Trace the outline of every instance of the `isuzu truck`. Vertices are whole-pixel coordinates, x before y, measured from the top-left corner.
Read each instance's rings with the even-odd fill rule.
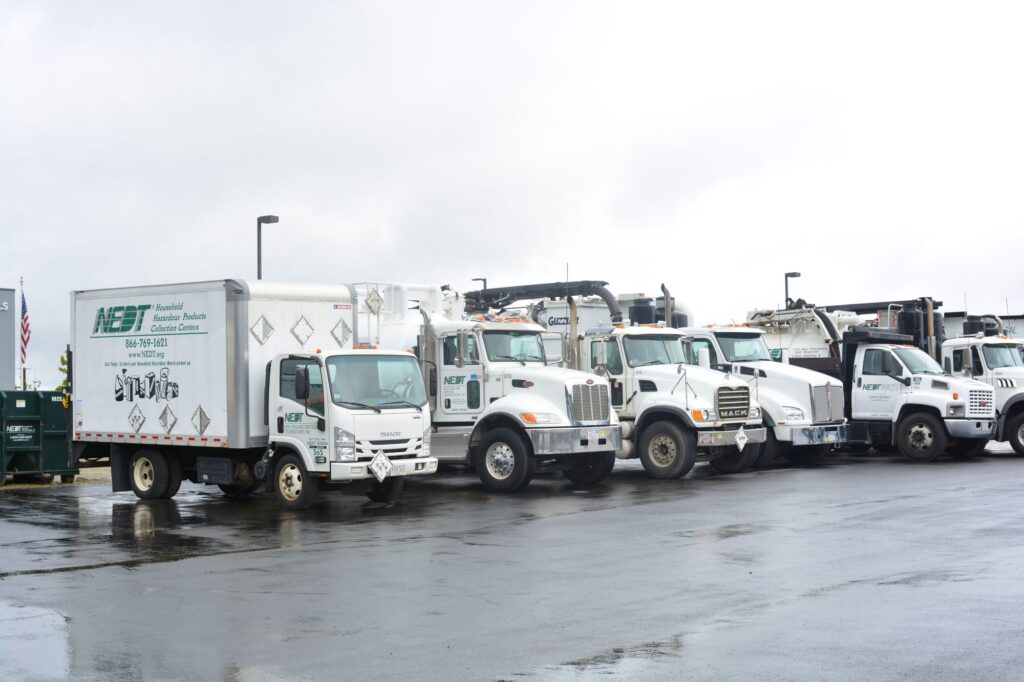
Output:
[[[109,455],[113,491],[131,490],[142,499],[174,497],[183,479],[217,486],[228,495],[245,495],[260,488],[274,492],[283,507],[308,508],[320,489],[354,483],[375,500],[390,500],[400,491],[405,477],[435,473],[438,460],[430,454],[430,415],[426,391],[416,358],[411,353],[352,348],[359,334],[351,287],[230,280],[71,292],[71,436],[73,458]]]

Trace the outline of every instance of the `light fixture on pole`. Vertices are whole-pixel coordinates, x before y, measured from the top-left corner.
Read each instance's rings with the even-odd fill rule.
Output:
[[[275,215],[266,215],[257,217],[257,280],[262,279],[262,225],[278,223],[280,219]]]
[[[788,308],[791,302],[789,297],[788,288],[788,282],[790,278],[798,278],[802,275],[798,272],[787,272],[784,277],[785,287],[785,300],[784,305]]]

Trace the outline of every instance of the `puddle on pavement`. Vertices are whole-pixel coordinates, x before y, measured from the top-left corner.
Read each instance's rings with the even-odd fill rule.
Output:
[[[69,660],[68,623],[66,617],[57,611],[29,606],[20,606],[0,601],[0,680],[45,680],[66,678],[69,673]]]
[[[534,677],[549,680],[626,679],[642,679],[645,674],[653,674],[655,670],[678,663],[684,647],[682,635],[676,635],[666,640],[656,641],[625,647],[617,647],[599,654],[553,666],[548,666],[526,673],[520,673],[507,677],[499,678],[498,682],[510,682],[514,680]]]

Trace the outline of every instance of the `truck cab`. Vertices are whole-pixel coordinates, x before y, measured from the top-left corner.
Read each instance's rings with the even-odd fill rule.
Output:
[[[952,339],[943,343],[941,350],[944,370],[956,376],[969,377],[985,383],[994,390],[997,419],[997,429],[995,440],[1010,443],[1016,453],[1024,456],[1024,343],[1001,335],[991,336],[977,335]]]
[[[843,366],[851,440],[860,440],[884,449],[895,447],[911,461],[931,461],[947,452],[958,459],[980,454],[986,443],[995,433],[994,391],[982,382],[950,375],[926,353],[910,344],[911,337],[882,331],[862,330],[843,334]]]
[[[745,326],[710,326],[706,327],[690,327],[682,329],[695,353],[706,348],[711,368],[731,373],[745,380],[756,394],[768,432],[766,444],[757,464],[766,465],[780,455],[797,464],[812,465],[821,463],[827,456],[831,448],[846,441],[844,388],[842,382],[825,374],[773,360],[764,339],[765,331]]]
[[[685,336],[675,329],[653,324],[632,326],[619,325],[590,329],[579,339],[577,362],[586,363],[589,369],[606,374],[610,380],[612,405],[622,424],[624,445],[617,456],[624,459],[639,457],[647,473],[656,478],[678,478],[689,472],[698,459],[709,460],[726,472],[745,467],[757,455],[757,444],[764,442],[766,433],[762,425],[760,408],[747,383],[738,377],[691,364],[681,343]]]
[[[423,325],[416,348],[427,382],[433,421],[433,453],[441,462],[472,466],[488,490],[515,491],[527,485],[537,471],[561,471],[575,484],[595,484],[607,477],[614,465],[616,452],[622,445],[617,416],[611,406],[609,381],[593,374],[548,365],[558,360],[547,356],[543,339],[544,329],[527,319],[478,316],[468,320],[430,322]]]

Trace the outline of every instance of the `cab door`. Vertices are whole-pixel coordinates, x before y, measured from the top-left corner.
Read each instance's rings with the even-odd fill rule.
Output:
[[[276,405],[271,426],[271,439],[288,440],[303,445],[315,464],[327,464],[327,435],[325,417],[325,397],[322,367],[315,358],[293,356],[281,359],[279,368]],[[300,368],[304,370],[307,378],[307,396],[303,399],[296,395],[296,373]]]
[[[617,411],[627,410],[625,404],[633,391],[633,381],[632,376],[625,373],[619,341],[613,337],[607,338],[599,337],[590,339],[588,343],[589,371],[596,372],[599,366],[601,345],[604,344],[604,359],[611,390],[611,400],[613,408]]]
[[[889,349],[879,348],[861,348],[854,373],[856,378],[852,390],[852,414],[855,419],[892,420],[898,411],[901,392],[905,387],[900,378],[907,372]]]
[[[437,356],[441,361],[438,368],[437,405],[434,421],[455,422],[471,422],[484,410],[483,374],[476,342],[476,337],[472,335],[465,336],[466,346],[463,352],[464,367],[457,367],[456,360],[458,353],[458,334],[446,334],[439,337],[437,341],[439,346]]]

